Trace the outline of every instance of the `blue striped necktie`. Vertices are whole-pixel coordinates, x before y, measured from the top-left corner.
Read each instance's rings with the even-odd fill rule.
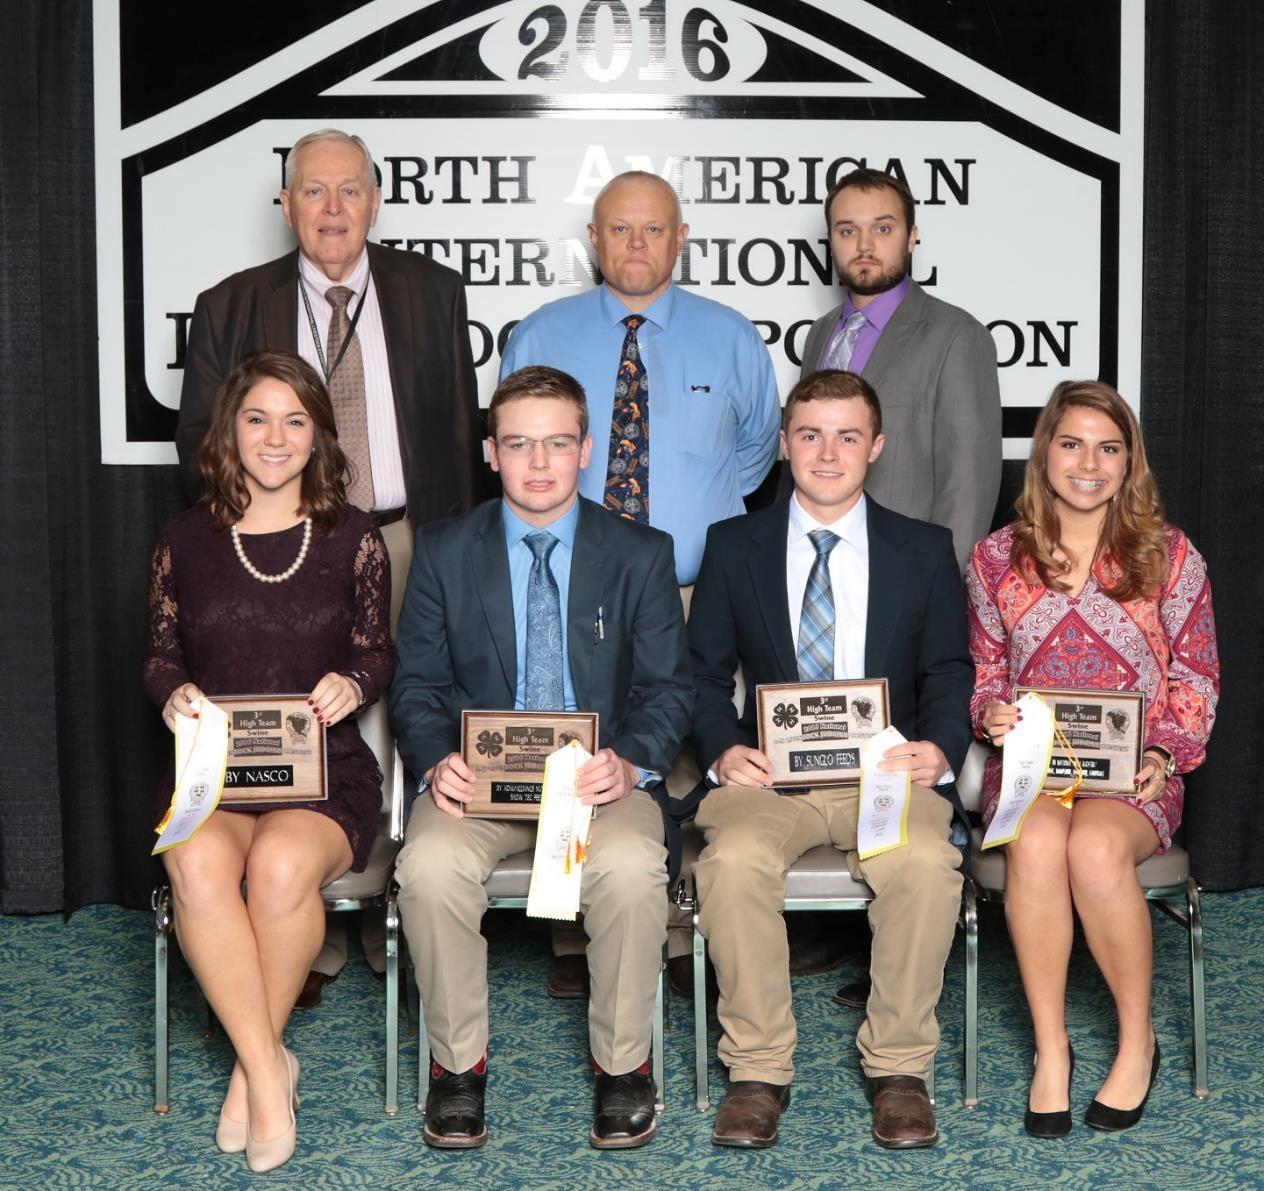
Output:
[[[527,535],[524,539],[533,556],[528,585],[525,706],[529,710],[565,710],[565,701],[562,667],[562,629],[559,590],[549,564],[549,556],[559,541],[550,533],[539,531]]]
[[[835,610],[829,568],[829,555],[840,540],[839,536],[825,529],[816,529],[808,534],[817,553],[805,589],[800,622],[797,656],[800,681],[830,681],[834,676]]]

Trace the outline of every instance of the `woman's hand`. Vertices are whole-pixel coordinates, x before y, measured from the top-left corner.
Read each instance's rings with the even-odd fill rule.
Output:
[[[200,689],[193,682],[185,682],[173,690],[165,703],[161,714],[164,722],[173,733],[176,727],[176,716],[180,715],[194,719],[199,718],[193,704],[205,698]]]
[[[1165,772],[1166,768],[1166,760],[1155,753],[1146,752],[1143,757],[1142,766],[1133,780],[1136,790],[1135,801],[1138,806],[1143,806],[1159,797],[1166,786]]]
[[[308,697],[308,702],[313,708],[317,718],[325,727],[330,727],[359,709],[360,693],[355,683],[344,675],[331,671],[321,679]]]
[[[1003,746],[1003,739],[1022,719],[1021,713],[1016,705],[1005,704],[997,700],[991,700],[984,705],[981,717],[981,726],[990,743],[998,747]]]

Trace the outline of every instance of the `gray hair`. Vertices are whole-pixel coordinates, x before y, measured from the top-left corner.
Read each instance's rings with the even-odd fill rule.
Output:
[[[608,181],[597,195],[593,202],[591,220],[594,225],[598,224],[597,211],[600,203],[609,191],[618,184],[627,181],[648,181],[658,183],[672,195],[675,211],[675,223],[677,227],[683,224],[683,217],[680,198],[670,183],[658,174],[643,170],[629,170],[615,176]]]
[[[334,128],[325,128],[304,135],[295,142],[286,158],[284,174],[284,185],[286,190],[291,189],[293,182],[294,162],[301,150],[313,144],[330,142],[352,145],[360,151],[364,158],[365,176],[371,188],[377,187],[377,177],[371,152],[362,138]]]

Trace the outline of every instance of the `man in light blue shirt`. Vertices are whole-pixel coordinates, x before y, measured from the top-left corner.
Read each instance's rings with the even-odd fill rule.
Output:
[[[501,362],[501,378],[528,364],[552,365],[578,378],[588,395],[594,446],[590,463],[580,474],[580,495],[611,507],[607,489],[611,471],[616,385],[621,383],[623,352],[631,333],[624,321],[630,315],[641,316],[634,337],[648,394],[648,523],[673,536],[678,584],[691,586],[696,576],[707,529],[714,522],[744,512],[742,498],[758,488],[776,457],[780,403],[771,361],[756,328],[735,310],[672,285],[672,272],[688,234],[674,190],[657,175],[636,171],[615,177],[597,197],[588,231],[604,281],[594,290],[547,304],[515,326]]]

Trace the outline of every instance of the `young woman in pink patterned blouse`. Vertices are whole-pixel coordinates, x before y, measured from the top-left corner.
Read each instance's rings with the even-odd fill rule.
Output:
[[[1006,914],[1035,1028],[1036,1058],[1025,1125],[1034,1136],[1059,1137],[1071,1130],[1070,1083],[1074,1062],[1065,1027],[1066,976],[1073,935],[1073,908],[1115,1001],[1119,1024],[1117,1056],[1084,1119],[1092,1127],[1116,1131],[1138,1122],[1161,1059],[1150,1016],[1152,949],[1150,917],[1134,872],[1138,862],[1168,848],[1181,817],[1184,775],[1203,761],[1218,698],[1219,671],[1211,596],[1204,560],[1181,531],[1166,523],[1135,415],[1112,388],[1096,381],[1058,384],[1037,423],[1015,521],[976,544],[966,576],[976,685],[971,709],[977,736],[1000,748],[1020,715],[1012,702],[1015,686],[1143,691],[1146,703],[1144,759],[1130,795],[1081,797],[1069,812],[1053,799],[1041,798],[1026,817],[1020,838],[1007,846]],[[996,754],[985,769],[983,817],[989,823],[997,808],[1001,758]]]

